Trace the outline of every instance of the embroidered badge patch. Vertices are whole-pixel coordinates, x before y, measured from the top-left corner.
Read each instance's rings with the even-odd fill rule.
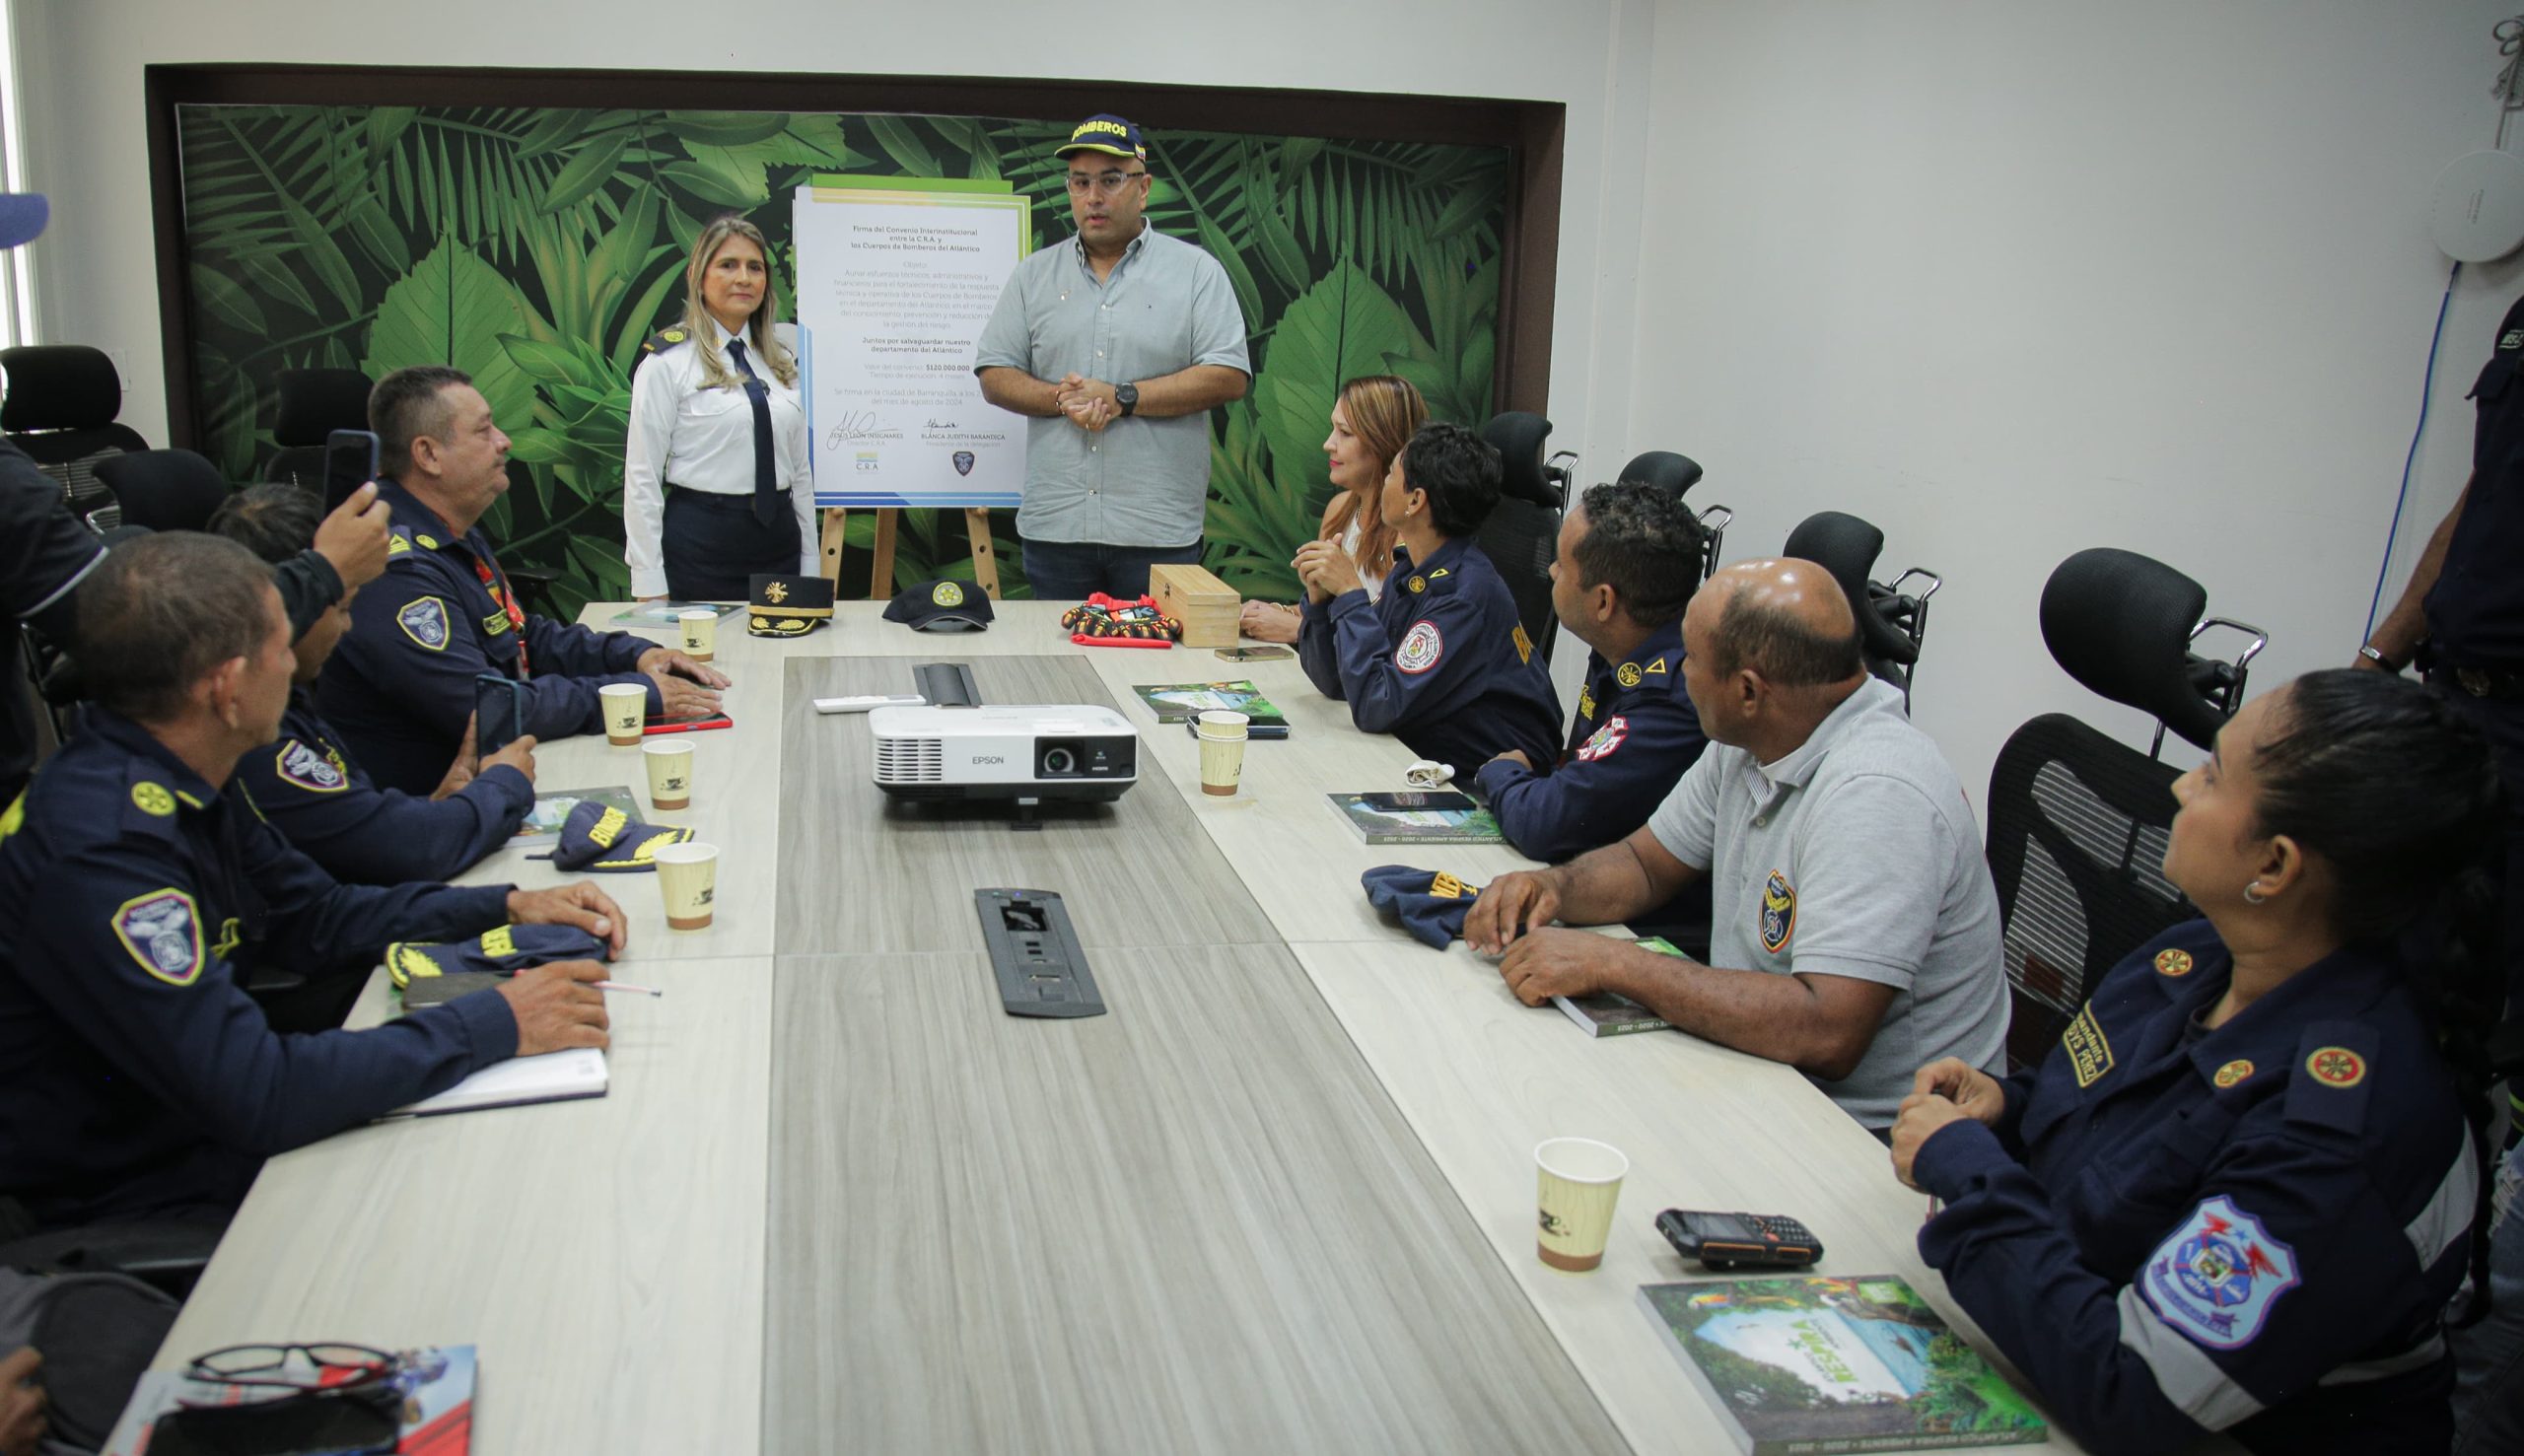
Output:
[[[486,635],[494,636],[510,631],[512,625],[505,611],[501,610],[488,615],[481,620]]]
[[[292,737],[283,742],[276,757],[276,772],[283,781],[315,793],[338,793],[347,787],[346,766],[338,754],[329,749],[319,752],[317,748]]]
[[[2250,1077],[2255,1070],[2255,1066],[2250,1060],[2238,1059],[2222,1065],[2213,1075],[2212,1080],[2215,1086],[2220,1089],[2232,1087]]]
[[[1582,761],[1592,762],[1610,757],[1626,739],[1628,729],[1626,716],[1613,716],[1577,750],[1576,757]]]
[[[1764,886],[1760,925],[1761,943],[1768,952],[1777,953],[1786,948],[1792,938],[1795,919],[1796,902],[1793,888],[1781,871],[1774,870],[1769,875]]]
[[[387,549],[389,557],[395,554],[405,553],[411,550],[411,543],[407,536],[398,531],[390,534]]]
[[[1637,688],[1644,679],[1644,671],[1635,663],[1625,662],[1616,670],[1616,679],[1623,688]]]
[[[438,548],[439,542],[429,534],[417,534],[414,539],[421,547],[434,550]]]
[[[512,927],[501,927],[485,933],[479,939],[480,948],[484,954],[495,957],[505,957],[518,953]]]
[[[932,590],[933,604],[946,608],[960,606],[965,598],[960,585],[951,581],[940,581]]]
[[[2507,331],[2500,339],[2497,348],[2501,351],[2524,347],[2524,329]]]
[[[2090,1086],[2114,1066],[2113,1053],[2095,1017],[2090,1002],[2068,1026],[2062,1035],[2062,1046],[2068,1054],[2072,1071],[2081,1088]]]
[[[1596,710],[1596,704],[1590,689],[1581,688],[1578,706],[1578,717],[1582,719],[1592,719]]]
[[[130,796],[134,804],[149,814],[161,817],[170,816],[175,812],[175,800],[170,791],[163,786],[150,782],[140,782],[131,787]]]
[[[174,986],[188,986],[196,980],[206,960],[195,901],[187,894],[171,887],[126,900],[115,911],[110,922],[116,936],[137,963],[153,977]]]
[[[1664,675],[1667,671],[1666,658],[1660,656],[1647,666],[1644,675]]]
[[[434,596],[423,596],[405,605],[396,613],[396,621],[405,634],[418,645],[430,651],[444,651],[450,637],[449,620],[444,600]]]
[[[2306,1064],[2308,1075],[2328,1086],[2345,1089],[2358,1085],[2365,1077],[2367,1070],[2365,1062],[2359,1054],[2345,1047],[2328,1046],[2317,1049],[2309,1055]]]
[[[2170,977],[2179,977],[2189,974],[2195,967],[2194,958],[2186,951],[2175,948],[2168,948],[2158,953],[2154,961],[2154,967],[2160,974]]]
[[[1533,643],[1520,623],[1511,630],[1511,641],[1518,654],[1520,663],[1529,662],[1533,650]]]
[[[1416,574],[1407,580],[1407,589],[1414,593],[1421,593],[1426,591],[1426,579]]]
[[[1435,876],[1428,892],[1433,898],[1455,899],[1464,898],[1468,887],[1457,877],[1447,872],[1439,871]]]
[[[2167,1324],[2209,1349],[2232,1350],[2248,1344],[2262,1332],[2279,1297],[2301,1282],[2292,1248],[2270,1236],[2262,1222],[2221,1195],[2208,1200],[2146,1260],[2139,1283],[2146,1301]]]
[[[1395,653],[1394,662],[1403,672],[1415,675],[1429,671],[1438,663],[1443,651],[1441,636],[1433,622],[1422,620],[1411,627]]]
[[[790,589],[786,583],[775,580],[764,589],[764,595],[767,600],[775,605],[784,602],[790,593]]]

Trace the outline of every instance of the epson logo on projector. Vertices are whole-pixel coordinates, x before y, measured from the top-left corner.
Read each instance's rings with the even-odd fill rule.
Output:
[[[969,761],[977,765],[1001,765],[1007,762],[1004,756],[990,755],[973,755]]]

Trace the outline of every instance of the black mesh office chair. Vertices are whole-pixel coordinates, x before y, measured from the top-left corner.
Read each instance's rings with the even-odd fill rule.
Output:
[[[178,449],[134,451],[102,458],[95,463],[96,477],[110,490],[119,508],[119,524],[159,531],[205,529],[212,515],[227,498],[231,489],[213,462],[194,451]]]
[[[2064,713],[2041,716],[2020,728],[2001,748],[1991,778],[1987,855],[2001,913],[2012,1013],[2007,1048],[2012,1065],[2029,1065],[2047,1055],[2099,977],[2148,938],[2197,912],[2160,871],[2175,804],[2176,768],[2156,760],[2168,728],[2204,748],[2240,702],[2249,662],[2268,641],[2257,629],[2203,615],[2207,593],[2195,581],[2155,560],[2110,547],[2073,554],[2050,576],[2039,605],[2044,640],[2058,664],[2089,690],[2157,719],[2154,742],[2144,755]],[[2251,638],[2230,662],[2200,658],[2192,645],[2208,628],[2230,628]]]
[[[1865,660],[1871,672],[1902,689],[1907,712],[1928,617],[1928,600],[1943,584],[1940,576],[1921,568],[1907,569],[1890,585],[1873,582],[1868,577],[1883,546],[1883,531],[1861,519],[1840,512],[1821,512],[1804,520],[1790,534],[1784,548],[1785,556],[1817,562],[1830,572],[1842,588],[1858,622]]]
[[[1642,481],[1666,490],[1678,500],[1705,476],[1703,468],[1696,460],[1673,451],[1653,451],[1635,455],[1616,478],[1622,481]],[[1716,503],[1696,513],[1706,537],[1700,578],[1705,582],[1720,562],[1723,532],[1733,514],[1730,507]]]
[[[1554,648],[1556,617],[1551,604],[1550,570],[1567,496],[1574,454],[1543,455],[1552,425],[1538,414],[1518,411],[1500,414],[1481,428],[1480,436],[1502,453],[1502,500],[1476,532],[1475,542],[1500,572],[1516,603],[1520,624],[1547,661]]]
[[[374,384],[363,372],[343,369],[282,370],[277,378],[278,407],[273,434],[280,449],[260,467],[261,480],[292,483],[315,494],[323,491],[323,449],[328,435],[335,430],[367,430],[367,403]]]
[[[95,478],[95,464],[101,457],[149,448],[141,435],[116,421],[123,391],[110,359],[101,350],[85,345],[32,345],[0,350],[0,370],[6,371],[7,394],[0,406],[0,431],[62,486],[72,510],[102,529],[117,523],[110,514],[99,520],[95,514],[112,508],[111,492]]]

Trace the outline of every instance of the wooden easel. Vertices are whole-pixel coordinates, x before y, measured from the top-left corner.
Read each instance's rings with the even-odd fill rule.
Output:
[[[1002,594],[993,548],[988,508],[970,507],[962,508],[976,582],[990,599],[999,600]],[[876,520],[870,599],[890,598],[899,508],[876,508]],[[821,513],[820,546],[823,572],[838,588],[848,508],[824,508]]]

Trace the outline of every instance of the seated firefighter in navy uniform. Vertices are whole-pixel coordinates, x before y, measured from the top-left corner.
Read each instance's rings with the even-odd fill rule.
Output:
[[[1479,785],[1511,844],[1531,858],[1556,863],[1622,839],[1646,823],[1708,743],[1683,683],[1682,617],[1699,579],[1705,537],[1695,517],[1670,493],[1636,481],[1589,488],[1563,521],[1552,571],[1555,610],[1561,623],[1590,648],[1578,713],[1559,761],[1532,762],[1520,750],[1502,753],[1479,767]]]
[[[1304,589],[1298,649],[1304,670],[1321,692],[1350,704],[1354,724],[1364,731],[1394,734],[1420,756],[1453,765],[1466,774],[1504,752],[1520,752],[1530,761],[1549,759],[1559,740],[1561,712],[1544,666],[1522,627],[1507,587],[1470,537],[1500,499],[1501,467],[1497,451],[1463,427],[1434,422],[1419,430],[1392,463],[1380,499],[1383,520],[1395,530],[1394,566],[1379,599],[1370,600],[1348,554],[1331,541],[1309,541],[1293,562]]]
[[[288,623],[269,569],[233,541],[174,531],[119,546],[79,588],[80,670],[93,699],[78,732],[0,817],[0,1059],[11,1090],[0,1102],[0,1188],[46,1228],[151,1216],[224,1220],[246,1191],[261,1160],[443,1089],[477,1069],[517,1055],[603,1043],[602,965],[590,959],[527,974],[499,988],[364,1031],[327,1030],[321,1017],[287,1023],[243,988],[249,977],[303,974],[314,992],[356,991],[390,941],[460,939],[506,924],[572,925],[620,948],[622,914],[589,882],[526,892],[507,885],[361,887],[339,885],[227,791],[239,756],[275,736],[294,669]]]
[[[368,773],[386,787],[426,795],[437,789],[463,742],[476,699],[476,676],[494,673],[519,682],[526,732],[546,741],[601,728],[597,689],[610,682],[640,682],[648,686],[650,714],[679,717],[715,712],[726,677],[680,653],[626,632],[601,633],[524,612],[478,521],[509,485],[505,465],[510,442],[494,423],[487,403],[460,371],[421,366],[389,374],[370,395],[370,420],[381,441],[381,493],[392,509],[386,574],[352,604],[352,624],[318,682],[318,701]]]
[[[470,730],[434,794],[425,797],[378,787],[316,708],[315,684],[326,659],[349,627],[356,589],[298,635],[293,649],[297,665],[279,739],[249,751],[239,761],[236,789],[294,845],[343,882],[385,884],[451,879],[506,843],[534,804],[534,738],[527,734],[475,762]],[[314,497],[293,485],[265,483],[230,498],[210,526],[271,564],[290,560],[313,536],[319,509]]]

